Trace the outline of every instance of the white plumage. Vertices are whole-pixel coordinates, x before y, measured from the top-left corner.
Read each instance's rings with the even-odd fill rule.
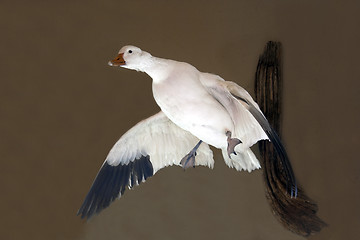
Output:
[[[102,210],[125,191],[125,186],[131,187],[138,184],[154,174],[161,168],[172,165],[181,165],[185,168],[185,164],[180,162],[189,153],[196,158],[192,166],[201,165],[212,168],[214,164],[213,155],[208,145],[221,149],[226,164],[234,169],[251,171],[260,168],[260,164],[250,147],[258,141],[272,137],[278,139],[265,119],[258,106],[244,89],[232,82],[227,81],[216,75],[208,73],[202,73],[190,64],[155,57],[135,46],[126,46],[120,49],[119,55],[108,64],[112,66],[118,66],[147,73],[153,80],[152,88],[155,101],[162,111],[140,122],[123,135],[110,151],[91,188],[78,214],[88,218]],[[194,148],[201,139],[200,148]],[[230,147],[233,142],[234,147]]]
[[[153,168],[153,174],[163,167],[174,165],[180,165],[180,160],[200,141],[195,136],[177,126],[166,117],[163,112],[160,112],[138,123],[121,137],[113,147],[109,153],[105,161],[112,166],[116,166],[120,164],[126,165],[130,162],[143,156],[149,155]],[[197,152],[196,160],[196,164],[213,168],[214,163],[212,151],[206,143],[200,146]]]

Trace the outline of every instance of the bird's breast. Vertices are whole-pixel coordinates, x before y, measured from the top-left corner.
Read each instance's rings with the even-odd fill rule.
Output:
[[[226,145],[226,139],[225,132],[233,129],[233,123],[226,109],[207,92],[200,82],[196,83],[185,80],[181,82],[170,82],[153,84],[153,92],[155,100],[161,109],[168,118],[181,128],[190,132],[197,137],[207,143],[216,147],[224,147],[221,145]]]

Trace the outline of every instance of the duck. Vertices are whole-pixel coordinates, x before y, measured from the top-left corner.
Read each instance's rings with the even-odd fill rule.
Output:
[[[120,137],[108,154],[78,212],[81,217],[89,219],[106,208],[116,199],[121,197],[127,188],[131,189],[149,178],[162,168],[175,165],[186,169],[197,166],[214,167],[214,157],[210,146],[221,150],[226,165],[239,171],[251,171],[261,168],[260,162],[250,147],[262,140],[271,141],[278,153],[287,178],[289,193],[292,197],[297,197],[297,186],[293,170],[284,147],[279,137],[269,123],[257,104],[246,90],[234,82],[225,80],[216,74],[202,72],[188,63],[156,57],[138,47],[132,45],[128,45],[121,48],[115,58],[108,62],[108,66],[119,67],[146,73],[152,80],[152,90],[154,99],[161,111],[141,121]]]

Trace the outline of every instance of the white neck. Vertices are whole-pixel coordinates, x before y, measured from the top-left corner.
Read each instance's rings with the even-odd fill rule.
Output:
[[[149,75],[153,80],[155,82],[159,82],[165,79],[168,75],[171,69],[170,65],[168,63],[170,60],[154,57],[153,56],[147,60],[143,67],[140,71],[142,71]]]

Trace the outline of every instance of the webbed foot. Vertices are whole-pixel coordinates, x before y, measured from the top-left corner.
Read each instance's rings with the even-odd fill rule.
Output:
[[[196,152],[194,152],[190,151],[185,157],[183,157],[181,161],[180,162],[180,163],[184,169],[186,169],[190,167],[196,168],[195,167],[195,160]]]
[[[242,141],[236,138],[231,138],[231,133],[232,132],[228,131],[227,130],[226,135],[228,138],[227,137],[228,146],[227,150],[229,158],[231,158],[230,154],[232,154],[232,153],[236,155],[237,155],[234,149],[236,145],[240,144],[241,142],[242,144]]]
[[[180,162],[180,163],[184,169],[191,167],[195,168],[195,157],[197,154],[196,152],[202,142],[202,140],[200,140],[194,148],[184,157],[182,159]]]

